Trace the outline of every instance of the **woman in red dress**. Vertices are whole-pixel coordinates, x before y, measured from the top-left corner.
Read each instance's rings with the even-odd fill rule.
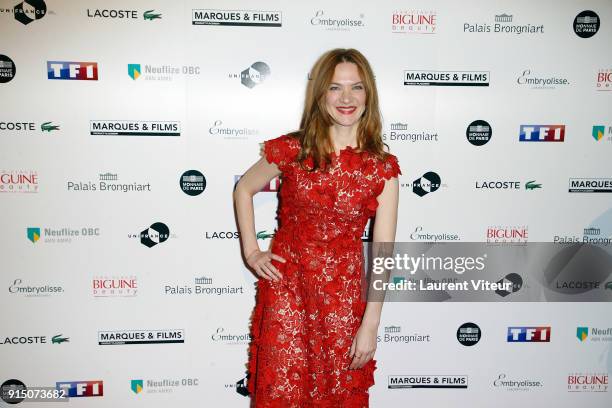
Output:
[[[369,388],[374,384],[375,354],[382,302],[368,301],[362,294],[363,243],[361,238],[368,219],[374,216],[373,242],[393,242],[395,238],[398,201],[398,177],[401,173],[397,158],[385,150],[381,135],[381,119],[374,75],[366,58],[355,49],[334,49],[321,56],[311,71],[300,130],[265,141],[260,159],[242,177],[236,187],[234,196],[244,255],[247,263],[258,276],[256,302],[251,318],[247,386],[253,407],[303,408],[308,407],[369,407]],[[279,225],[268,251],[261,251],[256,240],[252,197],[276,176],[281,176],[278,216]]]

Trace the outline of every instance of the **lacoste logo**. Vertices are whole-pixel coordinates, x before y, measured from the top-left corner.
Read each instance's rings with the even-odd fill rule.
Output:
[[[528,190],[533,190],[542,188],[541,184],[536,183],[535,180],[531,180],[533,181],[529,181],[525,184],[525,188]]]

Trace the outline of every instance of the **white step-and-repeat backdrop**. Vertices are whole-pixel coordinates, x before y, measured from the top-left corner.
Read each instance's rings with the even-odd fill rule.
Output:
[[[140,1],[0,0],[0,209],[2,216],[0,294],[0,381],[6,389],[46,387],[68,390],[72,405],[172,407],[247,407],[245,368],[249,317],[254,301],[254,278],[242,261],[232,199],[234,183],[259,157],[259,143],[297,128],[309,71],[318,56],[332,47],[359,48],[373,65],[382,104],[385,140],[402,166],[397,242],[598,242],[608,246],[612,235],[612,3],[608,1],[308,1]],[[377,355],[376,385],[370,389],[373,407],[611,406],[608,378],[612,365],[611,276],[601,281],[568,280],[564,285],[598,291],[600,302],[389,303],[384,306]],[[277,180],[255,196],[256,222],[260,247],[267,248],[276,227]],[[477,345],[457,338],[477,332]]]

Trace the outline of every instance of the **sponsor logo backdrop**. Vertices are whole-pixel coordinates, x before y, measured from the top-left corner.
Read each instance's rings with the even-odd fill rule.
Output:
[[[249,317],[254,301],[254,278],[242,261],[232,201],[234,183],[259,157],[259,143],[297,128],[309,69],[321,53],[336,46],[360,49],[373,64],[382,106],[384,139],[402,166],[397,242],[598,242],[609,246],[612,233],[612,55],[612,4],[608,1],[419,1],[338,1],[334,2],[103,0],[2,0],[0,7],[0,210],[2,214],[0,294],[0,382],[10,387],[54,387],[102,406],[136,406],[143,398],[148,407],[247,406],[245,369]],[[609,407],[608,375],[612,370],[610,303],[512,303],[513,292],[507,291],[498,303],[397,302],[385,304],[378,339],[376,384],[371,390],[372,407],[429,406],[512,407],[520,405]],[[276,228],[277,179],[255,196],[256,228],[261,248],[267,249]],[[612,275],[601,279],[566,278],[563,286],[601,292],[596,299],[612,300]],[[518,274],[506,278],[520,289]]]

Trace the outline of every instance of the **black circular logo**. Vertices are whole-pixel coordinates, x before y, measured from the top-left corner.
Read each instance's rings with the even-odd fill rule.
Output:
[[[196,170],[189,170],[183,173],[179,181],[180,186],[183,192],[191,196],[196,196],[200,194],[205,190],[206,186],[206,180],[203,174]]]
[[[463,324],[458,328],[457,333],[457,339],[462,345],[467,346],[472,346],[478,343],[481,337],[481,331],[478,325],[474,323],[469,322]]]
[[[468,141],[473,145],[477,146],[481,146],[489,142],[492,136],[492,129],[488,122],[481,120],[475,120],[467,127],[466,132],[466,136]]]
[[[434,191],[438,190],[441,184],[441,177],[436,173],[432,171],[426,173],[421,177],[413,181],[413,192],[421,197],[429,193],[436,192]]]
[[[600,25],[600,20],[598,15],[594,12],[590,10],[585,10],[578,14],[575,18],[573,23],[573,27],[576,34],[577,35],[582,38],[589,38],[593,36],[598,32]]]
[[[44,0],[24,0],[15,6],[13,10],[15,19],[25,25],[42,18],[46,15],[47,9],[46,5]]]
[[[15,379],[11,379],[4,382],[0,387],[0,399],[9,404],[17,404],[23,401],[26,398],[15,398],[15,392],[23,392],[28,390],[24,383]]]
[[[0,83],[5,83],[11,81],[15,75],[16,71],[16,68],[14,63],[8,56],[0,54]]]
[[[169,237],[170,233],[169,229],[167,225],[161,222],[154,222],[149,228],[142,231],[140,235],[142,244],[150,248],[158,244],[165,242]]]

